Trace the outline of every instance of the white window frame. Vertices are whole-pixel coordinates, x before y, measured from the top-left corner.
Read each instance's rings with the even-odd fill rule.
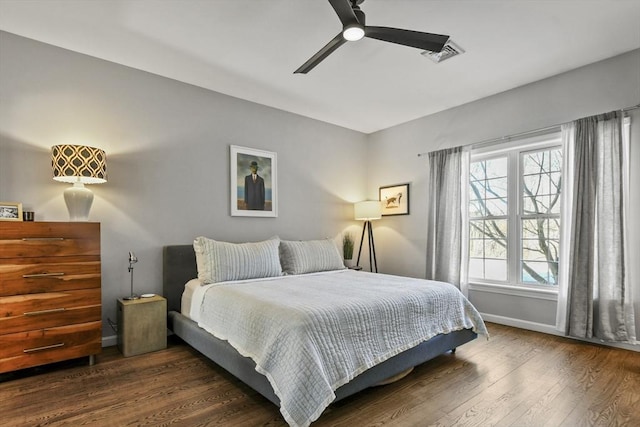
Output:
[[[520,269],[520,256],[522,252],[521,223],[523,209],[521,196],[523,183],[522,168],[522,154],[562,147],[560,126],[538,134],[483,146],[479,148],[472,148],[470,155],[470,163],[506,156],[508,164],[508,198],[507,215],[508,219],[507,260],[507,281],[488,280],[468,277],[469,290],[476,290],[550,300],[557,300],[558,285],[530,284],[521,282]],[[467,216],[465,224],[467,247],[470,239],[469,228],[469,219]],[[464,198],[468,201],[466,205],[467,213],[469,208],[469,194]],[[563,169],[563,182],[567,182],[564,178],[565,171]],[[465,186],[468,193],[469,182]],[[513,184],[514,176],[518,183]]]
[[[556,275],[556,284],[552,285],[548,284],[529,284],[521,281],[521,270],[520,266],[523,247],[523,240],[521,232],[521,224],[524,219],[529,219],[542,217],[547,219],[556,218],[561,221],[562,219],[562,199],[560,196],[560,210],[558,214],[541,214],[537,215],[524,213],[524,209],[522,196],[524,187],[524,171],[523,158],[525,154],[550,150],[560,148],[562,151],[562,144],[560,140],[558,143],[551,143],[542,145],[533,149],[520,150],[516,153],[518,156],[518,168],[517,172],[518,182],[518,208],[516,216],[517,224],[518,253],[516,255],[516,261],[510,267],[514,269],[513,273],[517,279],[515,283],[519,286],[548,287],[557,288],[559,278]],[[559,247],[558,253],[559,258],[561,251]],[[560,234],[556,240],[560,241]]]

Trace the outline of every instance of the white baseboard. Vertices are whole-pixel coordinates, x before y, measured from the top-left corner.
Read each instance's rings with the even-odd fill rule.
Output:
[[[114,335],[110,336],[102,337],[102,347],[108,347],[117,345],[117,335]]]
[[[633,351],[640,352],[640,344],[632,345],[634,344],[619,343],[605,342],[595,339],[581,339],[573,337],[568,337],[558,331],[554,325],[550,325],[502,316],[484,313],[480,313],[482,317],[485,321],[532,331],[544,333],[552,335],[560,336],[580,341]]]
[[[562,336],[563,335],[556,330],[555,325],[551,325],[534,322],[502,316],[485,313],[480,313],[482,317],[485,321],[528,330],[554,335]]]

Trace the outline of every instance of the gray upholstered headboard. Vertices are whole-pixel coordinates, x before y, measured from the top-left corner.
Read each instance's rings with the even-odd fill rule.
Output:
[[[164,296],[167,300],[167,310],[180,312],[181,308],[181,299],[185,284],[192,279],[197,278],[197,270],[194,250],[192,245],[173,245],[163,247],[163,292]]]

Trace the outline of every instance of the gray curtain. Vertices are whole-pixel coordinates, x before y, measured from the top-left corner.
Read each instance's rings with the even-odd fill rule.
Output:
[[[566,334],[581,338],[597,338],[607,341],[627,342],[635,340],[635,330],[632,306],[627,299],[629,294],[625,278],[625,241],[626,237],[624,211],[623,168],[622,111],[581,119],[567,125],[572,128],[574,154],[573,173],[571,233],[569,243],[567,310]]]
[[[462,195],[461,188],[463,176],[462,158],[463,154],[462,146],[429,153],[430,180],[429,184],[427,254],[427,264],[426,279],[448,282],[460,287],[461,246],[462,222],[461,199]]]

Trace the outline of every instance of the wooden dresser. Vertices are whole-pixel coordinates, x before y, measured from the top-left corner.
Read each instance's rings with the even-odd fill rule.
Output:
[[[100,249],[100,224],[84,222],[0,222],[0,373],[85,356],[93,363],[93,356],[101,352],[101,272]]]

